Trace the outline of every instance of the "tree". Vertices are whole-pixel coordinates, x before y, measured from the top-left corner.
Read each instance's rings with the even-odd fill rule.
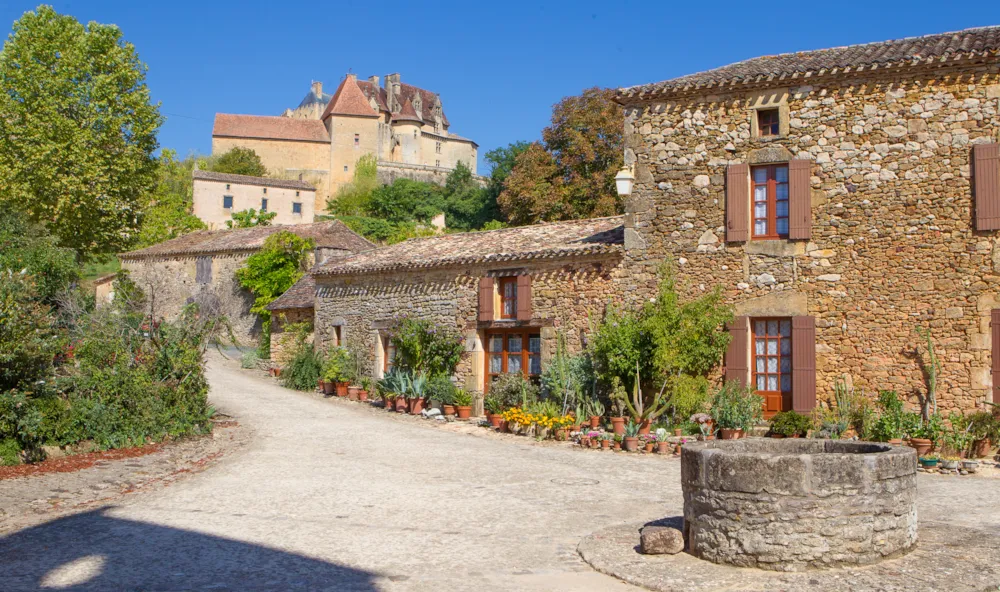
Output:
[[[33,221],[45,223],[63,246],[75,249],[81,258],[126,250],[135,242],[142,220],[143,199],[155,182],[157,165],[152,153],[157,147],[156,133],[162,121],[157,105],[151,104],[145,80],[146,66],[116,26],[90,22],[87,26],[44,5],[18,19],[0,54],[0,186],[6,189],[0,197],[2,207],[22,207]]]
[[[157,180],[152,192],[148,197],[137,247],[145,247],[178,237],[193,231],[207,228],[198,217],[193,215],[193,192],[192,173],[197,159],[193,155],[178,161],[174,151],[164,148],[158,160]]]
[[[367,214],[372,193],[378,186],[377,173],[377,162],[374,154],[367,154],[358,159],[355,165],[352,182],[340,187],[335,196],[327,200],[327,211],[339,216],[363,216]]]
[[[504,179],[504,189],[497,198],[503,213],[512,224],[528,224],[545,221],[587,218],[621,213],[622,204],[615,190],[614,176],[622,166],[624,115],[621,106],[614,102],[614,90],[595,88],[584,90],[580,96],[567,97],[553,107],[552,124],[542,131],[542,143],[535,143],[516,153],[512,170]]]
[[[499,218],[500,213],[495,200],[489,190],[480,186],[473,177],[470,169],[463,162],[459,161],[454,169],[447,177],[443,192],[443,201],[446,217],[446,223],[448,228],[460,230],[471,230],[480,228],[488,222]]]
[[[516,163],[517,157],[531,146],[531,142],[519,141],[506,146],[494,149],[485,154],[485,160],[490,163],[491,167],[487,189],[490,195],[490,199],[495,203],[505,187],[505,183]]]
[[[79,279],[79,269],[74,251],[59,247],[56,238],[52,237],[43,226],[31,223],[18,211],[0,209],[0,274],[7,271],[18,272],[24,270],[33,278],[32,293],[41,301],[49,305],[54,305],[58,297]]]
[[[208,163],[210,170],[214,172],[262,177],[266,177],[269,173],[260,158],[252,148],[236,147]]]
[[[245,228],[249,228],[257,226],[269,226],[278,213],[274,212],[267,212],[262,210],[259,212],[252,208],[250,209],[231,213],[232,220],[226,221],[227,228],[234,229]]]

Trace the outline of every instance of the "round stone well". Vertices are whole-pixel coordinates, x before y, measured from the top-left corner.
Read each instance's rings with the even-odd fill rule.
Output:
[[[827,440],[751,438],[736,440],[716,440],[685,445],[682,450],[682,486],[684,498],[684,527],[689,554],[721,564],[785,571],[867,564],[909,552],[917,542],[916,481],[916,452],[911,448],[877,443]]]

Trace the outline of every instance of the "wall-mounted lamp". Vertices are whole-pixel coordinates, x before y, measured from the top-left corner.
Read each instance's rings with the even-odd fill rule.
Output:
[[[617,193],[621,196],[627,196],[631,194],[635,179],[632,166],[625,166],[617,174],[615,178]]]

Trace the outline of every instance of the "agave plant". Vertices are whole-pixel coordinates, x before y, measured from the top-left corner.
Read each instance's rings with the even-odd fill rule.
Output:
[[[638,437],[640,427],[639,424],[634,421],[630,421],[625,427],[625,437],[632,438]]]
[[[420,373],[410,378],[408,376],[408,389],[405,396],[409,399],[420,399],[426,397],[428,380],[426,373]]]

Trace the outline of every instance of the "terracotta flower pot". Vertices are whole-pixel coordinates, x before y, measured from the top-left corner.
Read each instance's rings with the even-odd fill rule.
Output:
[[[400,396],[398,396],[395,401],[395,411],[401,413],[405,413],[408,408],[407,398]]]
[[[499,430],[503,433],[508,433],[510,432],[510,428],[508,423],[506,420],[502,419],[502,415],[500,421],[499,426]]]
[[[408,406],[409,404],[409,413],[413,415],[418,415],[424,410],[425,399],[421,397],[422,398],[417,398],[409,399]]]
[[[674,431],[674,435],[675,437],[679,437],[683,436],[683,430],[680,428],[675,428]]]
[[[336,395],[339,397],[346,397],[348,394],[349,384],[345,382],[336,383]]]
[[[351,400],[358,400],[359,396],[360,387],[353,385],[348,385],[348,398]]]
[[[324,388],[325,382],[322,378],[317,381],[317,386],[320,391],[324,393]]]
[[[932,440],[920,438],[911,438],[909,441],[909,446],[915,449],[918,456],[919,457],[926,455],[930,450],[933,444]]]
[[[901,445],[902,443],[902,439],[900,438],[893,438],[895,439],[891,439],[887,442],[891,445]],[[794,436],[798,438],[798,435]]]
[[[681,454],[682,446],[681,444],[676,444],[675,446],[674,453],[678,455],[680,455]]]
[[[625,421],[625,417],[612,417],[611,419],[613,430],[614,435],[624,435]]]
[[[600,424],[600,416],[594,415],[589,418],[589,423],[590,427],[595,429],[599,428]]]
[[[493,414],[488,417],[491,427],[500,428],[502,420],[502,416],[499,414]],[[559,430],[564,434],[566,430]]]
[[[558,441],[566,441],[568,438],[568,433],[566,428],[560,428],[555,431],[555,439]],[[498,417],[500,416],[495,416]]]
[[[471,417],[471,413],[472,407],[470,406],[456,406],[457,416],[460,419],[468,419]]]
[[[651,442],[647,442],[644,448],[646,453],[652,453],[654,449],[655,445],[655,443]]]
[[[606,449],[605,450],[610,448],[612,442],[609,440],[603,439],[605,440],[601,440],[601,445],[602,449]]]
[[[991,449],[991,443],[989,439],[982,439],[973,441],[971,453],[974,458],[983,458],[988,456]]]
[[[647,435],[650,433],[651,425],[651,420],[645,419],[640,423],[639,428],[639,435]]]
[[[742,429],[732,429],[724,428],[720,430],[721,434],[721,439],[726,440],[738,439],[741,437]]]
[[[358,393],[358,400],[362,402],[366,402],[368,399],[368,394],[367,390],[359,388]]]
[[[638,450],[638,444],[639,440],[638,437],[625,437],[623,440],[623,447],[626,451],[630,452],[634,452]]]
[[[442,413],[445,415],[455,415],[456,410],[454,405],[450,404],[442,404]]]
[[[613,450],[620,451],[622,447],[621,442],[615,441],[612,444],[612,446]]]
[[[778,439],[782,439],[786,437],[785,436],[781,434],[770,434],[770,438]]]
[[[336,384],[330,381],[324,381],[324,394],[329,395],[334,395],[336,392]]]
[[[662,454],[669,454],[671,451],[671,447],[669,442],[665,441],[656,442],[657,446],[657,453]]]

